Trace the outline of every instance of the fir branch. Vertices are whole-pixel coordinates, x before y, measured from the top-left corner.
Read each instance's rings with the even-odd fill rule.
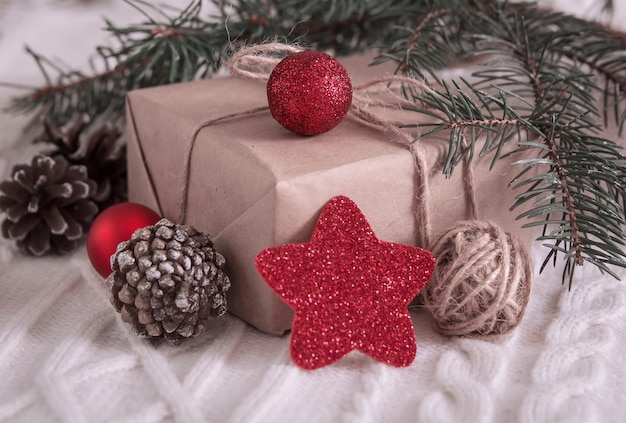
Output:
[[[9,110],[20,113],[35,113],[33,122],[39,122],[43,116],[60,127],[83,112],[93,116],[106,115],[115,120],[123,116],[125,94],[130,90],[185,81],[213,76],[222,64],[222,59],[242,44],[264,41],[271,38],[282,37],[288,42],[300,42],[323,49],[332,48],[339,54],[352,52],[369,47],[375,42],[384,40],[392,34],[392,25],[407,22],[406,10],[424,7],[428,0],[417,1],[411,0],[347,0],[332,2],[330,9],[326,3],[297,0],[278,2],[270,7],[263,0],[243,0],[233,4],[224,1],[214,0],[222,14],[216,19],[203,19],[202,14],[202,0],[194,0],[183,10],[171,15],[147,2],[140,0],[124,0],[144,16],[144,22],[126,27],[120,27],[107,20],[105,30],[116,42],[115,46],[97,46],[94,62],[100,69],[89,76],[74,70],[67,70],[30,49],[26,49],[41,70],[46,80],[46,85],[14,99]]]
[[[408,66],[408,62],[411,56],[415,54],[417,49],[419,37],[423,36],[424,33],[428,26],[435,21],[445,17],[452,16],[463,13],[462,9],[449,9],[439,9],[428,13],[412,32],[404,50],[406,51],[406,59],[402,64],[400,69],[396,72],[401,71],[402,73],[409,74],[410,70]],[[428,47],[431,50],[436,47],[431,43]]]
[[[623,227],[625,219],[624,204],[626,161],[615,143],[599,136],[603,126],[595,120],[599,117],[598,96],[604,96],[604,103],[612,95],[614,111],[622,101],[623,47],[618,40],[605,49],[599,41],[618,39],[594,25],[556,13],[544,13],[531,4],[485,3],[463,11],[464,18],[473,23],[471,32],[464,29],[453,46],[465,54],[486,59],[471,81],[451,82],[440,81],[443,89],[423,93],[409,92],[417,107],[407,108],[427,117],[431,122],[426,124],[420,139],[426,139],[436,133],[449,133],[449,146],[444,172],[451,175],[457,165],[464,162],[470,167],[477,145],[484,140],[479,154],[493,154],[493,161],[508,155],[502,153],[509,142],[516,141],[514,152],[532,150],[534,158],[515,162],[523,167],[512,183],[514,189],[524,189],[511,209],[528,208],[518,217],[532,219],[527,227],[544,226],[540,241],[550,249],[545,264],[559,255],[564,256],[566,273],[587,261],[614,275],[608,265],[626,266],[624,247],[626,240]],[[431,49],[425,56],[406,60],[407,45],[397,46],[410,40],[411,50],[420,45],[424,53],[434,36],[423,29],[427,25],[418,25],[415,34],[389,46],[379,60],[393,60],[410,75],[424,76],[435,73],[432,64],[450,65],[443,49]],[[435,16],[441,19],[449,13],[446,8],[424,12],[424,22]],[[604,88],[596,83],[604,78]],[[606,120],[607,106],[602,111]]]
[[[200,20],[201,0],[195,0],[175,17],[162,16],[162,21],[152,17],[144,8],[156,9],[147,3],[137,0],[125,0],[128,4],[142,11],[147,20],[143,23],[122,29],[106,19],[106,31],[115,36],[118,46],[114,47],[97,46],[96,62],[104,69],[88,76],[81,72],[64,69],[30,49],[26,49],[40,68],[47,82],[46,86],[33,90],[28,94],[14,99],[10,109],[16,112],[38,112],[32,122],[38,122],[43,116],[60,127],[83,112],[93,116],[108,115],[113,119],[119,119],[123,114],[125,94],[132,89],[191,80],[199,76],[209,75],[218,68],[223,45],[214,35],[223,29],[217,30],[217,24]]]
[[[463,18],[469,15],[468,4],[464,2],[457,3],[451,2],[444,7],[435,7],[406,14],[411,18],[411,23],[417,23],[414,28],[406,27],[396,27],[397,31],[394,41],[373,63],[380,64],[390,60],[398,63],[395,73],[401,73],[405,75],[426,80],[429,76],[437,80],[437,71],[449,65],[466,57],[467,48],[464,48],[464,40],[462,35],[467,22]]]

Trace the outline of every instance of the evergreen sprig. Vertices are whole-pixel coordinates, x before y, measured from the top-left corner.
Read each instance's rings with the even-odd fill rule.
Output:
[[[9,110],[19,113],[35,113],[34,124],[44,115],[51,123],[62,126],[84,112],[92,116],[106,115],[113,120],[123,117],[125,95],[129,90],[187,81],[211,76],[223,65],[222,60],[242,44],[259,42],[279,36],[287,42],[299,42],[325,49],[332,48],[339,54],[362,50],[392,34],[392,23],[406,21],[405,9],[418,7],[427,1],[395,0],[347,0],[324,3],[301,0],[278,1],[270,7],[264,0],[243,0],[235,4],[221,0],[213,0],[221,14],[217,17],[205,18],[202,13],[202,0],[194,0],[183,10],[171,14],[143,0],[123,0],[145,16],[142,23],[121,28],[108,20],[104,29],[115,41],[114,45],[97,45],[95,55],[90,61],[92,74],[64,67],[29,48],[25,51],[33,58],[46,80],[45,85],[13,100]]]
[[[124,0],[142,12],[145,19],[141,24],[121,28],[107,21],[106,29],[117,41],[113,47],[97,47],[96,61],[102,69],[90,75],[66,69],[28,49],[46,78],[47,85],[14,100],[13,109],[19,112],[37,111],[59,126],[81,113],[122,117],[125,93],[130,89],[159,85],[212,76],[222,65],[222,59],[242,44],[277,38],[343,54],[376,47],[381,52],[373,65],[393,60],[397,72],[431,82],[437,88],[424,93],[408,88],[403,90],[422,129],[418,143],[437,133],[449,134],[449,149],[443,172],[450,175],[459,164],[469,166],[477,155],[491,155],[492,161],[508,158],[511,151],[524,153],[527,158],[513,163],[521,168],[511,185],[521,191],[511,209],[521,209],[519,218],[529,218],[527,227],[543,226],[540,239],[549,249],[543,266],[561,256],[566,259],[565,274],[571,278],[573,266],[588,262],[613,275],[612,266],[626,267],[624,245],[626,161],[615,141],[604,137],[608,127],[622,128],[626,120],[626,35],[595,23],[538,7],[532,3],[514,3],[477,0],[335,0],[324,3],[305,0],[265,0],[213,1],[220,13],[215,17],[202,17],[202,0],[193,0],[187,8],[172,14],[141,0]],[[462,62],[477,69],[469,79],[444,80],[440,70]],[[613,2],[606,0],[606,10],[610,10]]]
[[[223,43],[213,36],[217,26],[217,22],[206,22],[200,18],[201,0],[195,0],[173,18],[143,0],[126,0],[127,3],[141,11],[145,17],[145,22],[127,27],[119,27],[107,19],[105,30],[113,36],[116,42],[115,46],[97,46],[95,56],[91,61],[92,75],[76,70],[66,70],[56,63],[29,49],[26,50],[34,59],[45,77],[46,85],[36,89],[26,95],[14,99],[11,109],[17,112],[27,112],[36,111],[38,116],[44,116],[56,125],[62,126],[82,113],[92,116],[108,115],[115,120],[123,115],[125,95],[129,90],[191,80],[209,75],[218,68]]]
[[[515,152],[532,152],[532,158],[515,162],[523,168],[511,184],[522,191],[512,209],[526,208],[518,217],[532,219],[525,227],[544,226],[539,240],[550,249],[543,266],[562,253],[566,262],[564,275],[571,279],[573,266],[588,262],[613,275],[610,265],[626,267],[624,223],[625,219],[624,204],[626,160],[615,142],[600,136],[611,123],[622,127],[625,119],[623,79],[626,75],[626,46],[622,35],[593,24],[558,13],[541,10],[532,4],[483,3],[463,10],[434,9],[423,14],[422,23],[434,15],[439,22],[418,25],[421,34],[412,33],[411,39],[421,44],[421,55],[407,55],[393,43],[378,60],[396,60],[399,70],[419,76],[436,74],[432,64],[442,67],[452,64],[446,58],[454,55],[472,57],[483,61],[471,79],[451,82],[441,81],[442,89],[426,93],[410,92],[417,107],[408,108],[434,120],[422,134],[421,139],[442,131],[449,133],[450,142],[444,173],[451,174],[457,165],[464,162],[470,165],[480,141],[486,139],[478,154],[492,153],[494,161],[502,157],[507,145],[513,141]],[[436,29],[444,26],[459,32],[447,34],[455,43],[432,43],[433,39],[443,40]],[[472,28],[461,28],[458,22],[459,16],[472,22]],[[458,49],[451,54],[450,47]]]

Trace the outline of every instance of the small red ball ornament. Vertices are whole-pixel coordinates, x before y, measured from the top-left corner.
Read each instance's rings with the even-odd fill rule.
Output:
[[[110,260],[111,255],[115,253],[118,244],[129,239],[135,230],[158,222],[161,218],[158,214],[149,208],[140,204],[134,203],[121,203],[106,209],[99,214],[92,224],[87,237],[86,246],[89,259],[96,271],[105,278],[111,273]]]
[[[352,87],[349,75],[341,63],[328,54],[316,51],[303,51],[286,57],[278,63],[270,75],[267,85],[267,93],[269,106],[272,116],[284,127],[296,133],[307,136],[320,134],[329,131],[340,123],[348,112],[352,99]]]

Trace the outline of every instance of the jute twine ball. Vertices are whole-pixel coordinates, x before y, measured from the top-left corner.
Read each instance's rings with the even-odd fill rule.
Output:
[[[511,332],[521,321],[530,297],[532,281],[532,264],[526,247],[516,236],[506,233],[499,225],[489,221],[468,220],[459,222],[442,236],[431,249],[437,260],[434,273],[422,293],[424,303],[433,316],[436,329],[443,334],[477,336],[502,335]]]

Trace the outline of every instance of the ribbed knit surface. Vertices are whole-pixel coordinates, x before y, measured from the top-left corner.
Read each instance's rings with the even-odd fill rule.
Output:
[[[581,271],[570,292],[560,283],[561,269],[550,269],[541,275],[535,274],[534,288],[524,321],[512,335],[495,341],[445,337],[434,332],[431,319],[423,309],[412,313],[418,347],[417,357],[411,366],[396,370],[355,351],[332,366],[308,372],[293,366],[289,356],[289,338],[264,335],[232,315],[214,321],[204,334],[177,347],[154,344],[136,337],[110,305],[102,278],[91,268],[84,247],[67,257],[30,258],[20,253],[11,242],[0,238],[0,422],[425,422],[527,423],[542,422],[623,422],[626,410],[626,285],[589,267]],[[0,0],[0,81],[39,83],[36,67],[20,51],[24,43],[80,65],[91,50],[83,48],[101,42],[101,14],[123,23],[136,18],[121,1],[25,0],[10,2]],[[20,138],[24,118],[2,113],[0,117],[0,178],[7,178],[13,164],[27,162],[37,149]],[[3,109],[16,91],[0,87],[0,105]],[[536,245],[532,252],[535,263],[540,264],[545,251]],[[73,38],[82,38],[75,48],[70,47]]]

